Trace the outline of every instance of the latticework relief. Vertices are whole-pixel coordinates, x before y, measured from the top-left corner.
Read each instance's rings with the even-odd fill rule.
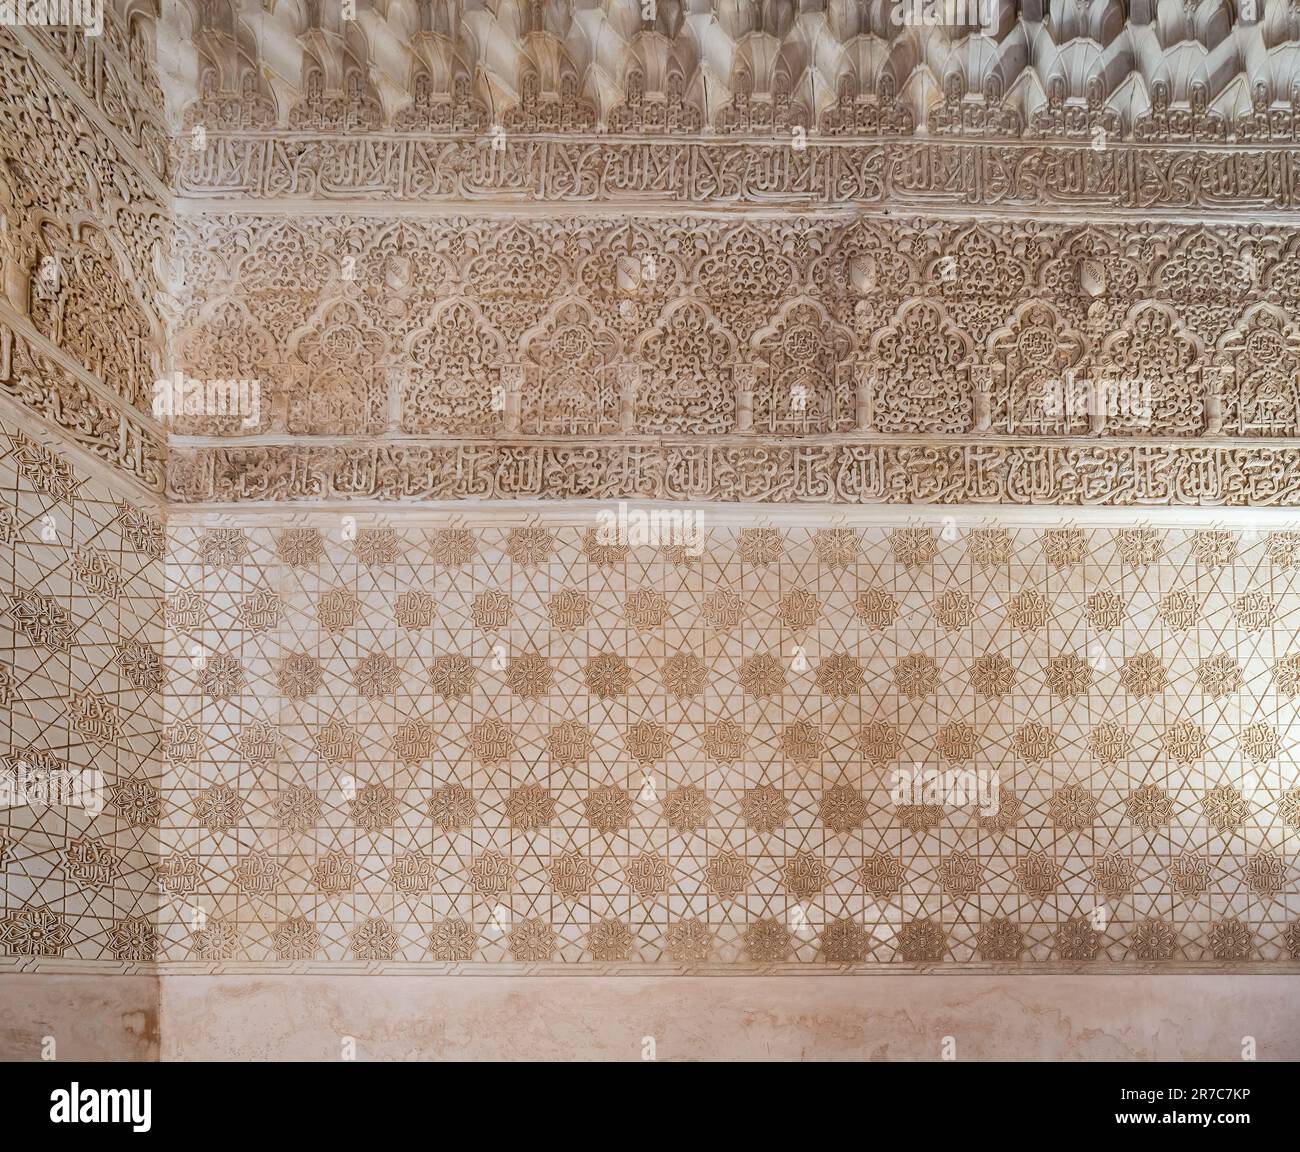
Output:
[[[372,961],[426,965],[754,967],[976,963],[1285,963],[1300,958],[1300,906],[1295,877],[1300,795],[1289,767],[1297,691],[1296,533],[1290,530],[981,527],[922,521],[896,527],[709,527],[706,513],[660,547],[624,543],[593,521],[398,527],[320,517],[250,528],[173,524],[166,605],[170,675],[160,838],[160,960],[197,966]]]
[[[155,835],[160,811],[158,743],[166,672],[163,660],[162,577],[165,547],[163,520],[156,509],[138,506],[68,463],[61,448],[6,423],[0,430],[0,721],[0,964],[28,967],[84,960],[152,961],[155,943]]]
[[[571,421],[567,387],[553,414],[538,410],[518,428],[491,395],[500,388],[511,411],[520,403],[516,385],[559,368],[584,381],[589,406],[621,376],[640,375],[628,431],[694,433],[732,432],[737,387],[758,388],[752,430],[770,433],[881,432],[1192,437],[1220,434],[1292,436],[1300,425],[1281,416],[1294,382],[1300,306],[1300,241],[1290,229],[1132,225],[1107,227],[822,220],[563,219],[518,222],[209,216],[184,219],[177,238],[190,294],[178,336],[182,367],[194,376],[232,375],[265,364],[271,374],[304,375],[314,396],[389,389],[404,431],[588,435],[617,425],[616,411]],[[1095,380],[1125,383],[1148,400],[1109,414],[1082,410],[1096,398],[1069,389]],[[381,424],[339,422],[327,434],[383,431],[387,397],[357,405],[373,409]],[[287,400],[277,396],[262,430],[285,431]],[[426,253],[423,276],[413,268],[414,252]],[[1250,277],[1224,284],[1242,266]],[[1055,394],[1059,412],[1043,411]]]
[[[79,271],[65,266],[71,258],[97,261],[84,277],[143,306],[156,335],[161,307],[159,275],[170,251],[164,186],[141,175],[118,137],[100,129],[61,85],[72,80],[49,70],[14,30],[0,30],[0,76],[5,98],[0,104],[0,146],[4,149],[0,175],[0,205],[7,219],[3,248],[7,304],[24,314],[29,296],[58,290]],[[111,297],[104,297],[105,313],[116,303]]]
[[[151,6],[138,0],[106,0],[102,7],[102,30],[91,37],[74,25],[47,27],[33,22],[23,30],[28,44],[48,53],[52,62],[57,62],[112,129],[124,140],[144,169],[164,185],[169,182],[169,134],[165,98],[157,76],[154,22],[156,15]]]
[[[153,382],[160,374],[159,337],[120,274],[116,247],[103,230],[88,222],[79,226],[77,243],[72,243],[65,227],[48,221],[39,231],[28,303],[28,318],[39,334],[67,353],[130,406],[148,410],[152,402]]]

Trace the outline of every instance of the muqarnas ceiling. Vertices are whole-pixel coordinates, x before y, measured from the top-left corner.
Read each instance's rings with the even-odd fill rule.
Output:
[[[953,24],[912,23],[919,5],[851,0],[657,0],[401,0],[375,4],[359,0],[350,20],[342,3],[192,0],[171,6],[158,29],[163,85],[174,122],[218,129],[287,129],[295,131],[472,130],[682,133],[787,133],[797,127],[826,134],[892,134],[1091,135],[1098,127],[1115,136],[1169,140],[1295,140],[1300,14],[1292,3],[1231,4],[1223,0],[1067,0],[995,4],[985,27],[971,22],[963,5]]]

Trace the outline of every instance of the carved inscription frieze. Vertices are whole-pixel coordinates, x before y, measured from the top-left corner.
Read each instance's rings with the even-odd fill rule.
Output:
[[[547,445],[502,443],[439,447],[306,448],[285,446],[172,449],[168,459],[168,491],[178,503],[369,499],[395,501],[478,499],[639,499],[878,504],[1160,505],[1290,507],[1300,505],[1300,447],[1233,447],[1109,444],[1054,446],[1043,444],[879,444],[730,446],[650,443],[633,445]]]
[[[1031,205],[1080,210],[1287,209],[1300,205],[1300,147],[1244,147],[1220,152],[1126,143],[1099,151],[1086,144],[889,138],[833,144],[813,139],[797,150],[787,142],[561,140],[520,137],[497,149],[490,134],[471,139],[210,136],[201,151],[176,143],[177,192],[186,196],[211,197],[472,201],[505,197],[528,201],[589,203],[651,198],[668,203],[758,205],[796,200],[843,206],[896,205],[920,212],[937,205],[1010,209]]]

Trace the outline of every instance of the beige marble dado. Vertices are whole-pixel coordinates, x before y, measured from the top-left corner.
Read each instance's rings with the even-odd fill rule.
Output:
[[[162,1060],[336,1060],[346,1039],[354,1038],[358,1060],[640,1060],[645,1037],[653,1037],[658,1060],[937,1060],[944,1037],[953,1036],[961,1060],[1239,1060],[1243,1037],[1254,1036],[1259,1060],[1300,1059],[1300,1001],[1293,976],[989,976],[930,974],[832,978],[816,977],[513,978],[318,976],[164,977],[161,981]]]
[[[158,979],[151,976],[9,973],[0,973],[0,1061],[33,1061],[42,1059],[48,1037],[54,1039],[53,1058],[64,1061],[149,1061],[159,1059]]]

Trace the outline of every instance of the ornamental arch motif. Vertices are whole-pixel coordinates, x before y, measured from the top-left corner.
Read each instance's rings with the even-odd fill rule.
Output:
[[[493,434],[502,428],[506,409],[506,395],[501,373],[506,360],[504,339],[495,332],[472,301],[454,298],[443,302],[434,312],[428,324],[414,331],[406,342],[403,368],[398,372],[400,425],[404,431],[455,434]]]
[[[732,377],[737,358],[736,341],[703,304],[688,298],[668,305],[658,323],[637,342],[637,357],[641,365],[635,405],[635,426],[639,431],[657,433],[721,433],[731,431],[735,423],[735,399]]]
[[[991,430],[1020,435],[1075,435],[1092,430],[1091,412],[1077,401],[1086,394],[1086,344],[1082,335],[1067,326],[1052,305],[1030,301],[1018,307],[1007,326],[990,334],[984,359],[990,373],[988,406]]]
[[[1114,383],[1117,397],[1124,390],[1133,400],[1107,415],[1105,431],[1119,435],[1152,435],[1197,436],[1206,429],[1206,399],[1201,380],[1201,345],[1196,336],[1185,328],[1170,305],[1147,301],[1131,308],[1122,326],[1104,341],[1097,359],[1097,378]]]
[[[606,330],[587,304],[571,298],[557,304],[543,323],[524,335],[520,342],[521,363],[518,382],[518,401],[507,398],[507,404],[518,403],[517,429],[523,434],[589,436],[619,432],[622,427],[622,400],[618,370],[622,344],[617,335]]]
[[[783,306],[770,324],[758,330],[751,339],[753,362],[758,371],[752,389],[752,427],[755,432],[771,434],[805,434],[850,431],[857,426],[856,380],[851,355],[854,345],[851,332],[835,322],[820,304],[808,297],[799,297]]]
[[[1280,307],[1262,302],[1249,308],[1240,324],[1221,339],[1213,358],[1216,371],[1229,370],[1215,378],[1220,408],[1213,431],[1236,436],[1292,436],[1300,434],[1300,331]]]
[[[340,300],[322,305],[309,324],[290,338],[288,367],[292,377],[287,397],[285,425],[289,434],[336,434],[341,430],[348,434],[371,434],[385,430],[389,422],[388,404],[390,355],[386,338],[366,317],[356,302]]]
[[[871,380],[869,428],[874,431],[902,433],[953,433],[970,431],[975,425],[970,378],[972,339],[951,322],[942,306],[923,298],[910,301],[900,307],[892,321],[872,338],[866,357],[866,368]]]

